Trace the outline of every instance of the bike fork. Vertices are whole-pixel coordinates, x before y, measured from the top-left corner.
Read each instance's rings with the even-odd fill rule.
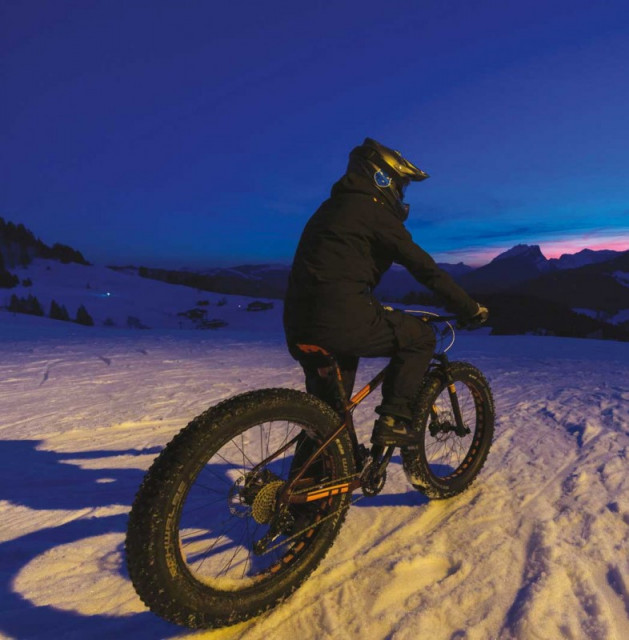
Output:
[[[450,400],[456,425],[456,434],[462,436],[466,435],[471,432],[465,425],[463,419],[454,381],[450,372],[448,356],[445,353],[438,356],[442,364]]]

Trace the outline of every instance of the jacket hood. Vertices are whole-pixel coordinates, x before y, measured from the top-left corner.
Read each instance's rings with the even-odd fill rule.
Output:
[[[377,198],[379,202],[384,202],[388,207],[401,221],[405,221],[408,216],[408,212],[397,199],[394,194],[387,190],[378,188],[372,179],[367,176],[355,173],[346,173],[341,179],[334,184],[331,190],[331,194],[332,198],[344,195],[365,195]]]

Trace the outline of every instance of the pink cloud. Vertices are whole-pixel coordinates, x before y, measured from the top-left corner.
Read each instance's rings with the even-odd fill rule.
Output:
[[[519,242],[525,244],[539,244],[543,255],[547,258],[558,258],[563,254],[573,254],[585,249],[598,250],[609,249],[619,251],[629,251],[629,229],[613,233],[607,230],[603,231],[595,231],[576,237],[539,242],[532,239],[524,239]],[[473,246],[445,252],[433,253],[435,259],[440,262],[463,262],[471,266],[477,267],[488,263],[495,257],[518,243],[514,240],[513,244],[501,246],[484,247],[480,246]]]
[[[629,233],[594,237],[593,233],[580,238],[573,238],[546,243],[541,247],[542,251],[547,258],[557,258],[566,253],[572,254],[580,251],[586,248],[593,250],[598,250],[609,249],[619,251],[625,251],[629,250]]]

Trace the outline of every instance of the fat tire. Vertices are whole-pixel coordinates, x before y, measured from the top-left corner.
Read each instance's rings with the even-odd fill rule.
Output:
[[[315,570],[330,548],[343,522],[350,504],[350,494],[339,495],[328,499],[331,515],[311,530],[315,533],[301,545],[303,550],[293,553],[294,560],[271,575],[267,575],[256,584],[237,590],[219,590],[196,579],[183,559],[179,539],[179,520],[186,497],[198,474],[208,460],[234,437],[263,422],[281,420],[294,422],[311,437],[320,440],[340,425],[339,416],[325,403],[311,395],[288,389],[264,389],[239,395],[211,408],[191,421],[164,449],[147,472],[133,504],[129,519],[125,548],[128,571],[137,593],[150,610],[171,622],[193,628],[215,628],[234,624],[259,615],[290,595]],[[355,473],[353,454],[347,431],[343,431],[325,450],[336,477],[346,477]]]
[[[419,392],[414,414],[413,425],[421,434],[421,442],[418,448],[403,448],[401,452],[404,470],[413,487],[432,499],[445,499],[461,493],[469,487],[475,479],[485,463],[493,440],[495,411],[493,399],[489,383],[481,372],[471,364],[463,362],[451,362],[448,367],[454,382],[463,384],[470,392],[474,404],[475,422],[471,444],[461,464],[446,476],[441,476],[433,471],[425,448],[430,437],[429,428],[431,409],[441,394],[448,391],[444,373],[439,369],[435,369],[426,376]]]

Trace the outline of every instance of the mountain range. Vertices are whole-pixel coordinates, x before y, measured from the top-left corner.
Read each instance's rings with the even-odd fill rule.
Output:
[[[627,253],[609,250],[595,251],[586,249],[574,254],[565,254],[557,259],[546,259],[538,245],[524,245],[520,244],[498,255],[486,265],[476,268],[463,264],[437,263],[446,271],[464,288],[475,295],[502,293],[512,291],[534,295],[538,285],[532,282],[546,276],[539,284],[546,296],[558,289],[571,288],[573,278],[583,282],[583,273],[599,273],[596,284],[609,280],[602,290],[610,290],[618,299],[618,304],[612,304],[607,295],[603,304],[593,290],[589,292],[590,285],[580,287],[582,297],[578,300],[570,299],[570,303],[587,309],[593,295],[597,299],[594,308],[609,311],[624,309],[629,306],[624,304],[624,288],[609,274],[624,269],[621,257]],[[219,292],[246,295],[256,295],[272,298],[283,298],[291,266],[282,264],[262,264],[200,270],[174,270],[140,267],[136,270],[142,276]],[[384,275],[375,292],[376,296],[385,301],[400,301],[410,293],[429,293],[428,289],[416,281],[403,266],[395,265]],[[613,267],[613,260],[620,260],[617,267]]]
[[[498,255],[486,265],[476,268],[463,264],[439,264],[474,298],[490,307],[493,333],[535,333],[556,335],[602,337],[621,339],[629,339],[629,252],[584,250],[574,254],[565,254],[557,259],[546,259],[538,245],[520,244]],[[290,269],[288,265],[270,265],[250,265],[194,271],[187,270],[173,271],[142,267],[137,270],[142,276],[217,292],[282,299]],[[394,265],[384,276],[374,293],[380,300],[438,306],[442,303],[438,297],[420,284],[402,266]]]
[[[475,268],[462,264],[439,263],[471,296],[491,308],[491,327],[495,333],[550,333],[556,335],[606,337],[621,339],[629,339],[629,252],[583,250],[574,254],[565,254],[557,259],[546,259],[538,245],[519,244],[493,258],[488,264]],[[205,291],[271,299],[282,299],[286,288],[290,267],[285,264],[261,264],[199,270],[183,269],[179,270],[129,266],[125,267],[111,266],[113,270]],[[90,266],[80,252],[63,245],[46,246],[24,227],[0,220],[0,287],[9,288],[17,286],[18,280],[8,269],[18,265],[25,266],[37,257]],[[440,305],[438,297],[420,284],[402,266],[394,265],[383,277],[374,294],[383,301]]]
[[[619,256],[622,252],[608,250],[596,251],[585,249],[575,254],[565,254],[557,259],[547,259],[542,253],[538,245],[530,245],[520,244],[498,255],[488,264],[468,272],[457,279],[460,284],[465,288],[476,293],[494,293],[508,290],[515,286],[543,275],[577,269],[584,267],[609,261]]]

